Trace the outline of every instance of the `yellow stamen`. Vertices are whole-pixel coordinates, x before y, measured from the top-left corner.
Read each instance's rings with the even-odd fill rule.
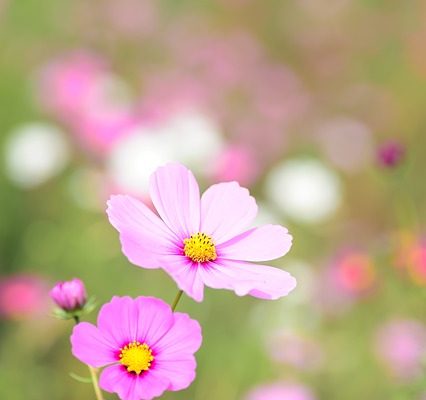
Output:
[[[127,367],[127,372],[135,372],[138,376],[142,371],[146,371],[149,369],[154,358],[152,351],[148,345],[144,343],[142,345],[140,342],[134,341],[123,347],[119,356],[121,364]]]
[[[188,238],[184,239],[184,254],[194,262],[203,262],[214,261],[217,257],[216,250],[215,246],[211,237],[203,233],[197,233],[192,235]]]

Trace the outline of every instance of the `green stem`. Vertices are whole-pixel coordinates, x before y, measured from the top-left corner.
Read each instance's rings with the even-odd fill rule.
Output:
[[[90,366],[88,366],[90,373],[93,385],[94,390],[96,395],[96,399],[99,400],[104,400],[103,397],[102,393],[99,387],[96,369]]]
[[[174,312],[182,296],[183,292],[182,290],[179,290],[171,306],[173,312]]]
[[[92,382],[96,397],[97,400],[104,400],[103,396],[98,383],[97,373],[96,369],[88,365],[88,367],[90,374]],[[78,324],[80,321],[79,317],[76,314],[74,317],[75,324]]]

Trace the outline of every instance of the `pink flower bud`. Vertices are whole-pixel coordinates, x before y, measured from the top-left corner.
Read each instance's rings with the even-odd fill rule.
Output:
[[[51,297],[58,307],[66,311],[72,311],[77,309],[81,309],[85,305],[87,298],[86,292],[84,284],[80,279],[75,278],[69,281],[58,282],[53,288],[50,292]]]
[[[405,147],[400,143],[396,141],[388,141],[379,147],[377,151],[377,157],[379,164],[383,167],[388,168],[392,168],[398,166],[402,161],[405,155]]]

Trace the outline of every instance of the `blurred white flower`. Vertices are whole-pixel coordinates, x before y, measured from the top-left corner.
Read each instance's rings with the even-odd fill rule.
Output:
[[[334,213],[341,203],[341,185],[337,174],[317,160],[311,159],[295,159],[283,163],[274,168],[267,177],[265,187],[265,192],[267,197],[274,202],[283,214],[299,222],[312,223],[321,222]]]
[[[115,184],[122,190],[138,195],[147,194],[150,174],[159,166],[172,161],[178,161],[200,173],[207,173],[211,163],[223,146],[223,138],[216,126],[208,119],[201,114],[191,113],[183,113],[175,116],[154,127],[141,126],[121,140],[112,151],[107,162],[107,167],[110,175]]]
[[[30,123],[21,126],[12,131],[5,145],[5,153],[6,173],[10,180],[20,187],[28,189],[35,187],[45,182],[62,171],[69,160],[70,154],[68,143],[64,133],[58,128],[52,125],[45,123]]]
[[[188,166],[205,173],[210,170],[210,164],[222,149],[224,145],[223,137],[218,126],[210,119],[203,115],[195,113],[184,113],[176,116],[169,121],[163,129],[166,140],[169,140],[174,150],[174,157]]]

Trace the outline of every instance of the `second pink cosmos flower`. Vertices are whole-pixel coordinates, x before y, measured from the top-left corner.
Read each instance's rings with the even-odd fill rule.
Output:
[[[241,187],[235,182],[229,182],[213,185],[204,192],[200,199],[199,187],[191,171],[179,164],[169,164],[154,171],[150,181],[150,193],[152,201],[159,215],[157,215],[141,202],[127,195],[115,195],[110,198],[107,211],[111,224],[119,231],[123,252],[133,264],[146,268],[162,268],[174,279],[181,290],[198,302],[203,300],[204,285],[214,288],[234,290],[238,296],[249,295],[266,299],[276,299],[286,295],[296,286],[296,281],[290,274],[277,268],[251,263],[275,259],[285,255],[291,247],[292,238],[287,229],[278,225],[267,225],[246,230],[257,214],[257,204],[247,189]]]

